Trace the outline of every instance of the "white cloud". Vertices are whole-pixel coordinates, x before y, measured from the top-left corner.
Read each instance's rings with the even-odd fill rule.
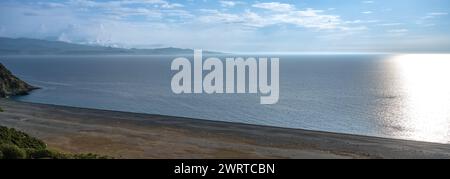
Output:
[[[128,17],[135,16],[143,16],[150,20],[151,19],[160,19],[166,16],[172,17],[177,16],[181,18],[194,17],[190,12],[180,9],[185,6],[178,3],[171,3],[167,1],[163,0],[135,0],[113,1],[103,1],[81,0],[69,0],[69,1],[57,3],[51,2],[41,2],[35,3],[44,8],[50,7],[54,8],[65,9],[68,11],[72,11],[75,14],[90,14],[91,18],[94,17],[102,16],[103,18],[110,19],[120,20]]]
[[[420,19],[426,20],[427,19],[431,19],[441,16],[445,16],[449,14],[445,12],[431,12],[429,13],[425,16]]]
[[[372,14],[374,12],[370,11],[365,11],[360,13],[364,14]]]
[[[295,6],[289,4],[273,3],[258,3],[251,6],[258,8],[267,9],[271,10],[268,12],[260,12],[260,13],[247,10],[243,13],[232,13],[215,10],[202,10],[202,12],[206,14],[200,16],[200,21],[208,23],[239,24],[249,27],[265,27],[275,25],[280,25],[284,24],[288,25],[292,25],[300,27],[322,30],[341,30],[345,31],[360,30],[364,30],[368,27],[351,27],[346,25],[362,23],[362,21],[358,21],[350,22],[341,20],[340,16],[327,14],[322,10],[318,10],[310,8],[303,10],[296,9]],[[369,23],[365,21],[363,23]]]
[[[432,12],[427,14],[430,16],[444,16],[449,14],[446,12]]]
[[[232,7],[233,7],[237,5],[244,4],[245,4],[245,2],[239,1],[230,1],[223,0],[219,1],[219,2],[222,7],[227,7],[225,8]]]
[[[404,24],[402,23],[386,23],[382,24],[379,24],[379,26],[399,26]]]
[[[392,29],[387,31],[389,33],[405,33],[409,31],[408,29]]]
[[[184,7],[184,5],[177,3],[169,3],[168,1],[162,0],[135,0],[113,1],[103,1],[81,0],[71,0],[66,3],[66,5],[73,7],[84,8],[95,8],[110,9],[123,8],[132,5],[138,5],[141,7],[147,5],[147,6],[151,6],[157,8],[161,8],[170,9],[175,8]]]
[[[297,11],[285,13],[280,13],[267,15],[267,14],[261,15],[251,11],[247,11],[243,13],[237,14],[227,13],[216,10],[202,10],[208,14],[200,17],[203,22],[210,23],[238,24],[239,24],[251,27],[263,27],[271,25],[282,24],[291,24],[295,25],[313,27],[313,23],[320,23],[320,22],[313,20],[314,16],[312,10],[306,11]],[[302,18],[308,16],[308,18]]]
[[[66,4],[62,3],[48,2],[37,2],[38,5],[44,6],[50,8],[61,8],[66,7]]]
[[[275,22],[280,22],[309,28],[326,29],[338,29],[342,22],[342,21],[339,16],[320,14],[324,11],[319,10],[309,9],[303,11],[299,10],[291,11],[287,13],[274,15],[272,19],[271,20]]]
[[[345,21],[346,24],[359,24],[363,22],[364,21],[359,20],[355,20],[353,21]]]
[[[385,35],[393,37],[401,37],[406,35],[409,31],[408,29],[391,29],[386,31],[387,33]]]
[[[376,2],[372,1],[362,1],[362,3],[367,4],[372,4]]]
[[[282,12],[291,11],[296,8],[294,6],[290,4],[286,4],[277,2],[272,2],[268,3],[257,3],[252,5],[252,7],[258,8],[265,9],[278,12]]]
[[[436,26],[436,24],[423,24],[423,27],[432,27]]]

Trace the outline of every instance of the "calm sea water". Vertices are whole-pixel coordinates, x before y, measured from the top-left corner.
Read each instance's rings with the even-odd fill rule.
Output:
[[[244,123],[325,131],[446,143],[450,142],[450,88],[448,84],[450,76],[450,58],[446,55],[404,55],[400,56],[388,55],[281,55],[280,66],[280,99],[277,105],[259,105],[259,96],[253,94],[231,95],[176,95],[172,93],[170,84],[173,73],[169,68],[173,57],[169,56],[18,56],[2,57],[0,62],[3,63],[19,77],[36,86],[43,87],[30,95],[16,98],[21,101],[143,113],[168,115]]]

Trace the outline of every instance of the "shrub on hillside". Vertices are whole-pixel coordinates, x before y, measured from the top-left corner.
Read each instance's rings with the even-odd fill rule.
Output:
[[[3,144],[1,145],[0,146],[0,150],[2,154],[2,159],[24,159],[26,158],[26,154],[25,150],[24,150],[20,148],[15,145],[7,144]]]
[[[109,159],[110,157],[93,154],[67,154],[61,153],[56,151],[48,150],[46,144],[40,140],[32,137],[25,133],[12,129],[5,127],[0,126],[0,159]]]
[[[20,148],[29,149],[37,149],[37,150],[46,148],[46,144],[43,142],[37,139],[32,137],[25,133],[18,131],[14,129],[0,126],[0,144],[11,144],[15,145]]]

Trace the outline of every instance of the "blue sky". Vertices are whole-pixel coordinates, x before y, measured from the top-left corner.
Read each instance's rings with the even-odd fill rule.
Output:
[[[97,0],[25,0],[21,1],[4,0],[0,1],[0,37],[22,37],[57,40],[76,43],[104,45],[131,48],[152,48],[167,47],[198,48],[231,52],[424,52],[450,52],[450,1],[446,0],[289,0],[280,1],[272,0],[245,1],[189,0],[129,0],[123,1]]]

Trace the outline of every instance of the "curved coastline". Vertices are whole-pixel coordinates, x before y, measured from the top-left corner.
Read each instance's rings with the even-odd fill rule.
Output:
[[[337,159],[344,158],[450,158],[450,145],[413,141],[362,136],[303,130],[213,121],[167,116],[131,113],[70,107],[22,102],[9,99],[0,99],[0,105],[4,110],[0,115],[0,125],[16,128],[45,141],[51,148],[65,152],[76,153],[95,153],[112,156],[116,158],[141,158],[150,159],[167,158],[171,159],[186,158],[329,158]]]

